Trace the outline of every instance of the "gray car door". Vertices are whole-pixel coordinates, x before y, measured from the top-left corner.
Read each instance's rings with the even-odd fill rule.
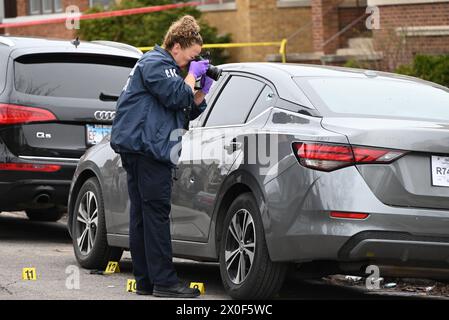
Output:
[[[172,239],[177,240],[207,242],[215,203],[215,199],[222,183],[237,156],[241,152],[238,142],[233,140],[239,133],[252,107],[266,84],[255,79],[239,75],[232,75],[221,89],[218,97],[206,111],[207,118],[204,126],[192,128],[183,138],[181,157],[178,164],[177,179],[172,196],[172,209],[171,213],[173,226]]]
[[[127,188],[127,175],[122,165],[121,157],[113,151],[109,144],[104,144],[104,148],[102,153],[105,160],[101,168],[103,177],[102,182],[104,201],[105,212],[107,213],[107,217],[106,221],[108,233],[127,235],[129,231],[129,211],[130,203]]]

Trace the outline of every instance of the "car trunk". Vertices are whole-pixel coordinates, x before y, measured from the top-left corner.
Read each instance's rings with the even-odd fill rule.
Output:
[[[31,120],[19,121],[0,126],[0,137],[14,155],[27,159],[64,158],[79,158],[87,148],[99,142],[110,131],[115,109],[116,101],[137,59],[132,58],[94,54],[62,53],[43,53],[20,56],[14,62],[14,89],[11,94],[6,110],[13,117],[17,116],[27,118],[24,114],[32,110]],[[41,112],[45,112],[42,118],[37,117]]]
[[[449,137],[448,132],[449,126],[446,122],[430,121],[423,121],[402,119],[398,120],[356,117],[329,117],[323,118],[322,126],[326,129],[346,135],[350,144],[355,145],[367,146],[406,151],[405,155],[392,163],[388,164],[365,164],[356,166],[362,176],[373,192],[383,203],[394,206],[442,209],[449,209]]]

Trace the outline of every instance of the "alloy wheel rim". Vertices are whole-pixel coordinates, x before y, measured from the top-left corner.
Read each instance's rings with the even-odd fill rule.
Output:
[[[95,194],[91,191],[87,191],[83,196],[81,200],[78,208],[77,217],[77,230],[76,239],[79,250],[83,255],[88,255],[91,251],[93,247],[95,240],[98,228],[98,203]]]
[[[225,252],[225,263],[228,276],[233,283],[238,285],[244,282],[248,276],[251,270],[253,264],[256,245],[256,235],[254,221],[249,211],[245,209],[240,209],[233,216],[229,224],[226,237]]]

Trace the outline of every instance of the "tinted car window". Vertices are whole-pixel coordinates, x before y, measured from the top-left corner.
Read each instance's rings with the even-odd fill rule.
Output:
[[[387,78],[364,79],[346,78],[318,78],[305,80],[315,94],[315,98],[322,101],[315,101],[317,105],[327,108],[332,113],[337,115],[344,114],[348,114],[358,116],[374,116],[425,119],[449,120],[449,90],[424,84],[403,80],[391,80]]]
[[[228,82],[218,98],[217,102],[214,105],[210,115],[205,126],[213,126],[239,124],[244,123],[245,119],[262,89],[264,85],[262,82],[249,78],[238,76],[233,76]]]
[[[116,57],[98,55],[46,54],[40,55],[30,55],[21,57],[16,60],[14,65],[15,85],[16,90],[20,92],[32,95],[78,98],[99,99],[101,94],[103,94],[102,99],[106,99],[119,96],[131,70],[137,59],[131,59]]]
[[[265,86],[265,87],[259,96],[249,116],[248,117],[247,122],[251,120],[255,117],[260,114],[268,108],[273,105],[273,101],[275,100],[275,95],[274,90],[272,90],[269,86]]]
[[[218,81],[214,81],[208,93],[206,94],[205,99],[205,100],[209,106],[212,100],[213,102],[213,97],[219,92],[217,92],[222,82],[226,82],[227,72],[222,72],[222,75]],[[204,120],[207,116],[207,112],[202,112],[195,120],[191,121],[190,122],[191,127],[194,127],[201,126]]]

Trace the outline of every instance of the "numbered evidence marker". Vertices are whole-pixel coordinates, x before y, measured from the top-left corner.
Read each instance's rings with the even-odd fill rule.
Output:
[[[202,294],[206,293],[205,292],[205,287],[203,283],[199,283],[191,282],[190,284],[190,288],[197,288],[200,292]]]
[[[104,273],[105,274],[119,273],[120,271],[119,267],[118,262],[110,261],[108,264]]]
[[[22,279],[25,280],[37,280],[37,277],[36,270],[33,266],[33,268],[23,268],[22,271]]]
[[[126,291],[132,293],[136,292],[136,280],[130,279],[128,279],[127,282]]]

